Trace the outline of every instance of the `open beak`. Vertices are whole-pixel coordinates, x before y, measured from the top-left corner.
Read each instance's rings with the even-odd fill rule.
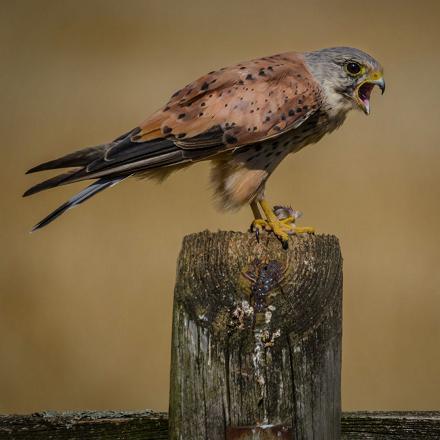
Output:
[[[370,97],[374,86],[378,86],[383,94],[385,90],[385,82],[381,72],[376,71],[371,73],[369,77],[367,78],[356,87],[354,97],[355,100],[364,113],[368,115],[370,112]]]

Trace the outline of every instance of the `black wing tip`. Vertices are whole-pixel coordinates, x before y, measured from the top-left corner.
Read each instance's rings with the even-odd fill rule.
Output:
[[[30,169],[25,172],[26,175],[41,171],[45,170],[44,164],[40,164]]]
[[[23,193],[23,197],[26,197],[47,189],[53,188],[65,184],[73,182],[80,173],[81,170],[74,169],[67,172],[60,174],[48,179],[41,182],[33,186]]]
[[[33,195],[46,189],[52,188],[52,186],[48,186],[44,181],[33,186],[27,190],[23,193],[22,197],[27,197]]]
[[[59,168],[70,167],[71,165],[67,163],[65,165],[61,159],[65,159],[65,157],[62,158],[53,160],[42,163],[31,168],[25,172],[26,175],[42,171],[46,171],[55,169]]]
[[[31,187],[22,194],[22,197],[27,197],[36,193],[37,192],[39,192],[34,188],[36,187]]]

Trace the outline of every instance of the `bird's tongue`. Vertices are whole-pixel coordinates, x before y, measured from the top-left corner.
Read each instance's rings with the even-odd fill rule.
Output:
[[[370,96],[372,91],[374,87],[374,84],[368,83],[364,83],[359,87],[358,94],[359,98],[363,103],[365,107],[367,115],[369,113],[370,107]]]

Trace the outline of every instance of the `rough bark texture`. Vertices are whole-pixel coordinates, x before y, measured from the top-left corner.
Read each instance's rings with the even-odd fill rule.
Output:
[[[170,440],[266,439],[285,438],[300,440],[321,439],[340,439],[340,396],[342,297],[342,261],[338,241],[334,236],[306,235],[292,237],[287,252],[273,236],[266,236],[258,244],[253,234],[229,232],[204,232],[185,237],[178,264],[173,320],[172,361],[170,392]]]
[[[362,412],[344,413],[342,419],[342,439],[345,440],[408,440],[424,439],[429,440],[440,440],[440,412]]]
[[[102,439],[134,440],[138,439],[153,440],[163,440],[168,439],[168,422],[166,414],[149,411],[131,412],[69,412],[65,413],[45,412],[28,415],[0,415],[0,440],[50,440],[94,440]],[[440,438],[440,412],[356,412],[342,414],[342,440],[432,440]],[[280,435],[279,440],[286,438]]]
[[[0,440],[47,440],[51,439],[62,440],[108,440],[112,439],[149,440],[163,440],[168,439],[168,423],[167,414],[148,411],[135,412],[131,411],[121,412],[117,411],[97,412],[42,412],[24,416],[18,415],[0,415]]]

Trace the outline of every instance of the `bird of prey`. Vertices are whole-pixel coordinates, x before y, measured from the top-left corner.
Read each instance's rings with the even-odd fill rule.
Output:
[[[188,166],[196,162],[210,160],[212,164],[212,183],[220,205],[224,209],[234,209],[249,204],[254,214],[253,229],[271,231],[286,245],[290,233],[313,232],[312,228],[300,228],[295,225],[292,216],[278,218],[264,197],[264,189],[269,176],[287,155],[317,141],[343,124],[349,110],[357,108],[369,115],[370,109],[370,95],[375,84],[384,92],[383,70],[379,62],[363,51],[348,47],[333,47],[310,52],[289,52],[256,59],[213,71],[175,92],[167,103],[135,128],[108,143],[83,149],[32,168],[27,173],[60,168],[72,168],[66,172],[36,185],[25,192],[24,197],[49,188],[93,178],[93,183],[58,208],[37,224],[33,230],[43,227],[69,209],[85,201],[99,192],[114,185],[131,176],[153,178],[162,180],[175,170]]]

